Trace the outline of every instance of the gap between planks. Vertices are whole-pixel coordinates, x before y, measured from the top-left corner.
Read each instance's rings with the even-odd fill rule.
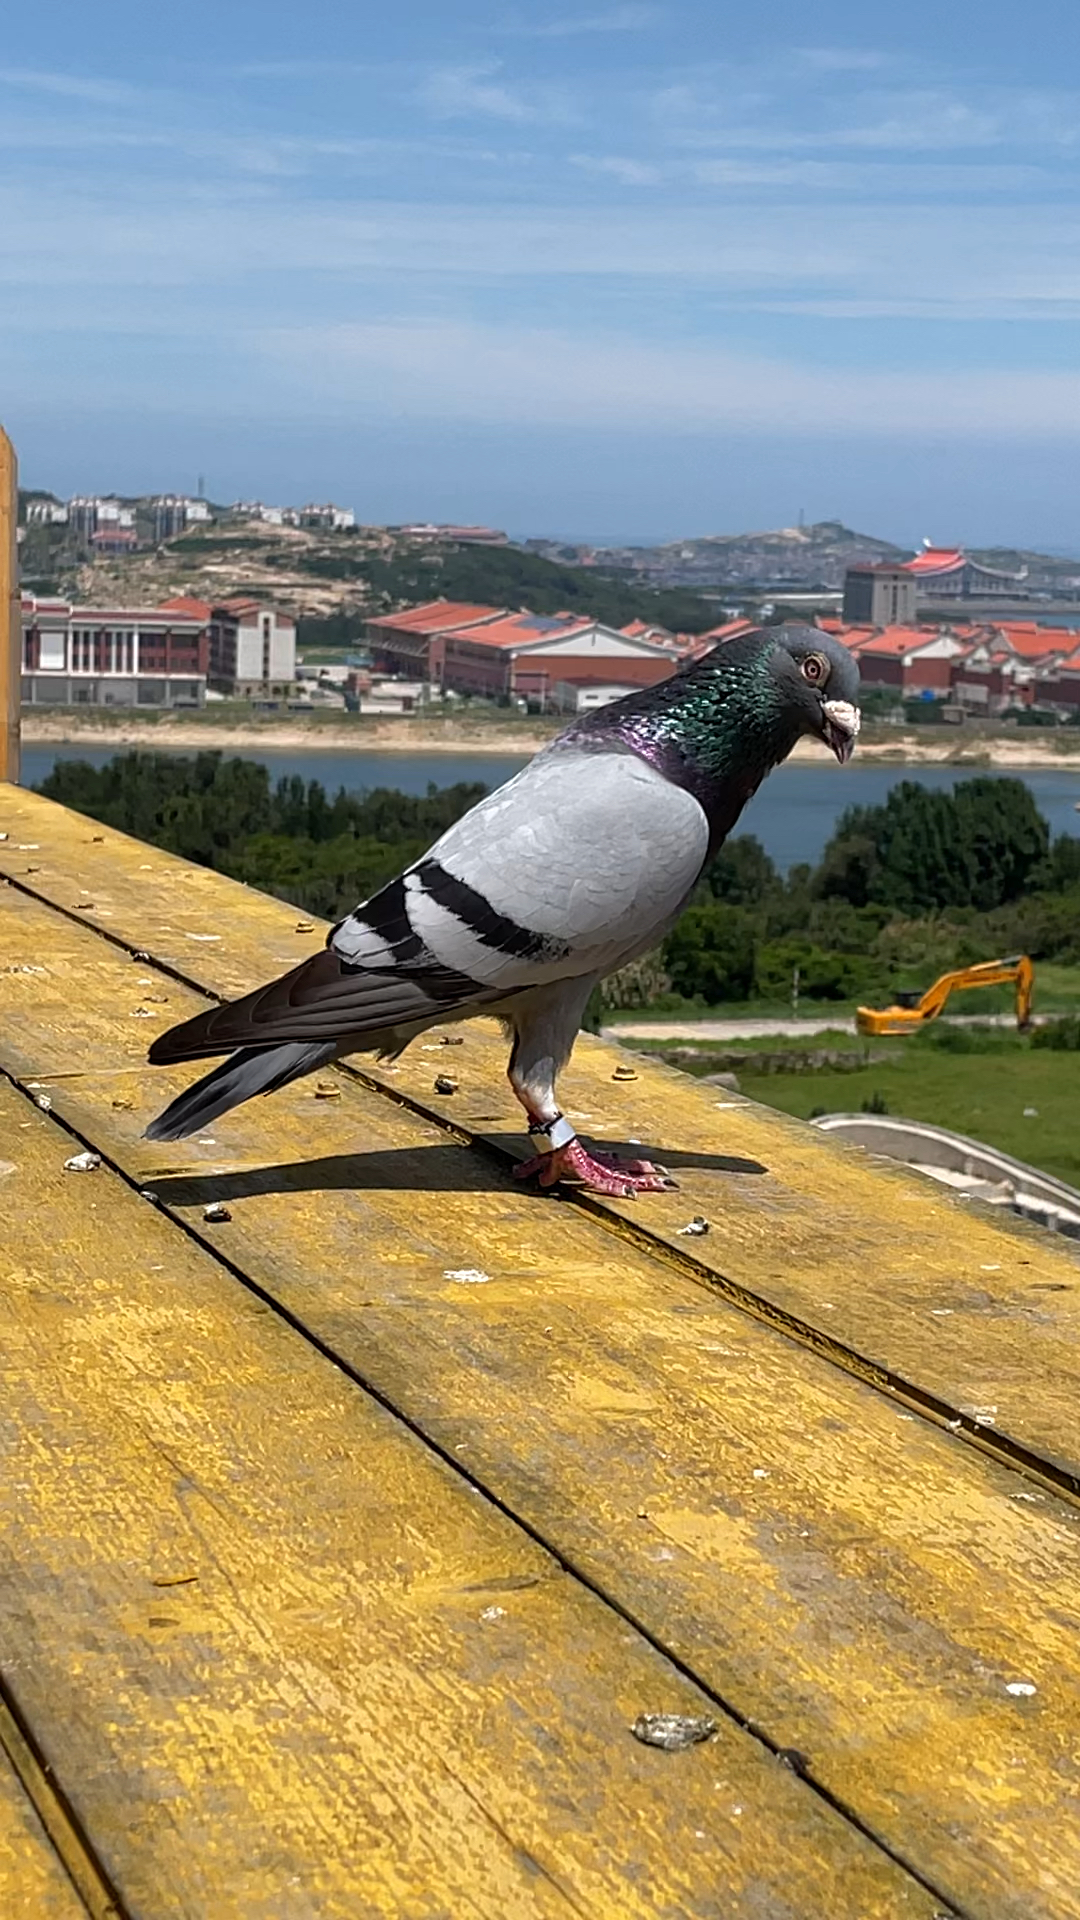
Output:
[[[220,1249],[220,1244],[201,1234],[195,1225],[161,1202],[154,1202],[155,1211],[199,1249],[388,1414],[460,1480],[551,1557],[560,1569],[629,1627],[739,1731],[794,1773],[825,1807],[893,1863],[938,1904],[930,1920],[971,1920],[969,1909],[939,1887],[906,1853],[883,1835],[850,1804],[816,1776],[812,1764],[770,1735],[761,1723],[741,1711],[631,1607],[502,1496],[341,1353]],[[100,1142],[53,1110],[48,1118],[80,1146],[99,1154],[102,1162],[137,1198],[143,1198],[145,1189]],[[58,1792],[50,1788],[45,1770],[24,1738],[23,1747],[70,1830],[73,1845],[79,1836]],[[37,1099],[31,1088],[9,1069],[0,1065],[0,1078],[37,1109]],[[125,1920],[123,1908],[107,1893],[114,1903],[90,1908],[94,1920]],[[88,1864],[95,1866],[88,1843],[84,1843]],[[103,1873],[100,1886],[108,1888]],[[0,1739],[5,1728],[0,1718]]]
[[[126,1912],[57,1782],[53,1770],[38,1751],[4,1679],[0,1675],[0,1747],[4,1751],[91,1920],[125,1920]]]
[[[758,1722],[743,1713],[638,1615],[493,1489],[353,1364],[185,1219],[163,1203],[155,1203],[156,1215],[184,1237],[378,1406],[469,1489],[546,1554],[574,1582],[634,1633],[739,1733],[796,1776],[817,1802],[895,1867],[935,1903],[928,1920],[974,1920],[968,1904],[943,1891],[921,1867],[817,1777],[804,1756],[774,1739]],[[47,1763],[42,1759],[13,1701],[9,1707],[4,1682],[0,1675],[0,1739],[94,1920],[127,1920],[128,1910],[98,1863]],[[50,1110],[48,1120],[72,1140],[100,1155],[101,1161],[136,1198],[143,1198],[143,1187],[106,1148],[64,1116]],[[39,1113],[35,1093],[8,1068],[0,1067],[0,1079]],[[553,1881],[560,1895],[569,1899],[566,1888]]]

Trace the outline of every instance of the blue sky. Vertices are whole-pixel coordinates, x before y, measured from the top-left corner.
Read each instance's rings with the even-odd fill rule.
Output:
[[[214,499],[335,497],[367,519],[488,519],[517,531],[644,538],[791,523],[801,510],[904,539],[1017,540],[1080,552],[1080,77],[1075,3],[878,6],[784,0],[581,0],[576,9],[526,0],[403,0],[395,7],[337,0],[189,0],[183,10],[104,0],[94,9],[64,1],[8,17],[0,55],[0,413],[19,444],[24,481],[60,490],[193,488],[201,472]]]

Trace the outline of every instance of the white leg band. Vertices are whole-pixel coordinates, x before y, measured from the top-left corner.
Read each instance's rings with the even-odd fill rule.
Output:
[[[535,1123],[529,1127],[530,1138],[537,1142],[540,1151],[556,1151],[570,1143],[577,1138],[575,1128],[561,1113],[549,1122]]]

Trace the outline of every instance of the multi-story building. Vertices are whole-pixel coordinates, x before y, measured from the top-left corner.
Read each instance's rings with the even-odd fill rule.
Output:
[[[865,623],[880,627],[912,624],[916,618],[917,579],[907,566],[883,562],[865,562],[848,568],[844,580],[842,617],[845,623],[857,624]]]
[[[394,614],[379,615],[367,620],[365,631],[376,668],[390,674],[430,681],[438,678],[440,653],[438,644],[446,634],[501,618],[505,610],[477,603],[465,603],[442,600],[406,609]]]
[[[268,505],[259,501],[238,501],[233,504],[229,511],[235,517],[258,521],[266,525],[299,527],[300,523],[300,510],[296,508]]]
[[[480,605],[438,601],[394,615],[381,615],[367,623],[367,636],[377,665],[391,673],[417,677],[438,690],[500,699],[521,698],[545,710],[580,711],[615,700],[630,690],[657,683],[676,671],[680,657],[669,636],[662,640],[612,628],[593,620],[569,614],[543,616]]]
[[[1080,684],[1074,675],[1079,635],[1070,629],[1045,626],[1034,621],[1005,619],[976,623],[955,619],[880,627],[847,625],[841,620],[826,617],[818,623],[846,645],[856,658],[863,686],[868,690],[890,690],[904,700],[945,701],[978,717],[1027,706],[1072,711],[1080,698]]]
[[[508,535],[502,530],[476,525],[463,525],[424,523],[415,523],[398,527],[391,530],[414,540],[449,542],[490,546],[503,546],[509,544]]]
[[[113,523],[100,526],[89,536],[89,546],[96,555],[118,556],[134,552],[138,545],[138,533],[134,524],[126,525]]]
[[[339,507],[330,502],[323,505],[307,504],[298,510],[300,526],[307,528],[327,528],[333,531],[352,530],[356,525],[356,518],[354,510]]]
[[[149,504],[152,513],[155,543],[175,538],[191,526],[209,524],[212,520],[211,510],[205,500],[168,494],[153,498]]]
[[[165,602],[161,611],[203,621],[208,632],[208,684],[213,691],[238,697],[286,698],[296,681],[296,627],[292,617],[249,597],[235,597],[216,604],[187,596],[177,596]]]
[[[960,549],[939,548],[925,542],[923,549],[903,564],[903,570],[915,578],[919,599],[980,599],[992,596],[1016,597],[1024,591],[1028,578],[1027,567],[1015,572],[991,568],[973,560]]]
[[[158,707],[199,706],[204,703],[209,659],[209,623],[191,615],[162,610],[81,607],[62,599],[24,595],[22,602],[23,663],[22,698],[25,705],[69,705]]]
[[[121,504],[115,497],[89,496],[73,496],[68,503],[68,523],[73,533],[88,544],[99,534],[115,534],[124,536],[123,544],[133,544],[136,530],[134,510]]]
[[[227,600],[214,609],[215,621],[211,637],[211,685],[247,697],[289,691],[296,679],[296,625],[292,617],[251,598],[239,597]]]
[[[67,505],[50,496],[43,496],[29,500],[26,510],[26,525],[67,525],[69,518],[69,510]]]

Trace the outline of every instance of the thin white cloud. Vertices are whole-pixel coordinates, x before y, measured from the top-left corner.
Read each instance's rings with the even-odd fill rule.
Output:
[[[786,90],[777,83],[771,90],[759,74],[759,91],[753,91],[749,75],[738,84],[678,80],[661,85],[649,103],[649,120],[657,135],[675,148],[802,152],[854,149],[893,151],[897,153],[983,151],[998,147],[1018,154],[1040,150],[1057,155],[1080,148],[1080,94],[983,86],[964,93],[951,87],[865,87],[849,92],[827,91],[812,114],[790,112]]]
[[[591,14],[565,15],[540,23],[525,23],[509,28],[511,32],[532,38],[557,39],[576,37],[583,35],[642,31],[658,23],[663,16],[660,7],[646,4],[620,4]]]
[[[416,91],[416,99],[435,119],[495,119],[510,123],[527,124],[569,118],[569,110],[566,95],[553,88],[535,89],[515,88],[501,78],[502,65],[494,60],[436,68],[422,80]]]
[[[248,78],[293,81],[357,76],[386,70],[380,64],[349,61],[337,61],[321,58],[259,61],[245,63],[235,70],[240,78]]]
[[[136,89],[124,83],[99,80],[64,72],[6,67],[0,67],[0,85],[14,89],[47,94],[102,106],[129,105],[140,97]]]
[[[1030,164],[982,161],[978,163],[814,158],[794,155],[787,158],[640,159],[631,155],[574,153],[568,156],[569,165],[590,174],[611,178],[629,187],[666,185],[676,190],[685,183],[706,187],[744,189],[792,188],[804,192],[855,194],[864,199],[886,194],[907,202],[923,194],[955,200],[967,195],[985,196],[1006,192],[1046,193],[1061,184],[1046,168]]]
[[[938,309],[974,319],[1073,317],[1080,303],[1080,216],[1053,206],[866,204],[729,198],[719,204],[648,204],[618,207],[439,204],[304,194],[268,174],[245,186],[172,186],[169,220],[162,222],[157,182],[131,183],[122,198],[101,193],[93,179],[0,189],[0,226],[9,244],[0,255],[0,284],[40,289],[43,315],[50,313],[49,287],[125,286],[140,299],[153,287],[201,287],[217,313],[231,299],[246,308],[256,275],[262,287],[328,312],[328,301],[369,304],[405,282],[426,287],[432,299],[487,304],[496,286],[529,288],[533,312],[555,311],[575,283],[630,296],[648,286],[652,298],[705,301],[712,319],[724,310],[840,310],[853,301],[892,314],[925,312],[928,296]],[[297,277],[322,275],[318,287]]]
[[[630,186],[655,185],[664,179],[666,171],[663,167],[632,158],[614,155],[598,156],[582,153],[569,156],[570,164],[584,171],[609,177]]]
[[[975,107],[946,93],[924,92],[907,94],[895,102],[885,100],[880,117],[875,116],[872,108],[863,123],[839,128],[829,138],[835,146],[915,152],[994,147],[1002,144],[1007,130],[999,113]]]
[[[868,49],[821,46],[797,49],[797,57],[810,68],[820,73],[839,73],[877,70],[887,64],[887,56],[880,52]]]
[[[267,331],[255,339],[282,381],[298,383],[307,401],[426,419],[462,419],[505,426],[563,425],[708,433],[759,431],[897,438],[921,443],[961,433],[981,438],[1060,441],[1080,432],[1080,385],[1072,374],[995,370],[923,373],[820,368],[697,344],[664,347],[618,336],[576,337],[562,330],[449,324],[404,317],[378,325]]]

